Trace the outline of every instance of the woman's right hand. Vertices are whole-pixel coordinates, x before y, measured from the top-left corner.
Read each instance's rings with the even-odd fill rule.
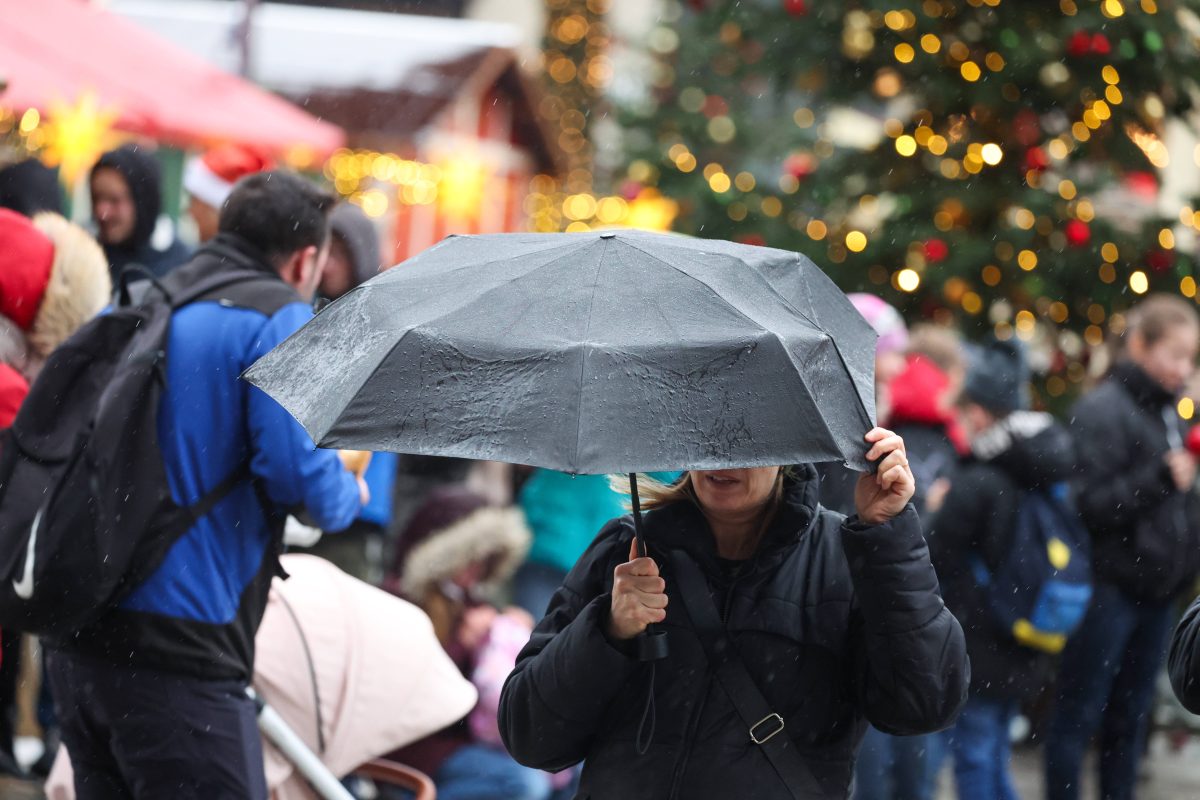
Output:
[[[629,561],[615,568],[609,620],[607,626],[607,635],[614,640],[629,640],[642,633],[649,624],[665,621],[668,598],[665,592],[665,581],[660,577],[657,564],[649,557],[638,557],[636,539],[631,541]]]

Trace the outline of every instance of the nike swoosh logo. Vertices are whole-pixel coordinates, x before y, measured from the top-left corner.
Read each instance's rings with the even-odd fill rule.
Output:
[[[31,599],[34,593],[34,578],[35,550],[36,542],[44,509],[39,509],[32,523],[30,536],[28,541],[24,572],[20,580],[12,580],[13,589],[17,596],[25,601]]]

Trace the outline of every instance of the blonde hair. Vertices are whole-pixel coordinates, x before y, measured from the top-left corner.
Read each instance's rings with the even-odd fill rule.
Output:
[[[699,506],[699,502],[693,484],[691,471],[684,471],[680,479],[670,485],[643,473],[636,474],[641,511],[649,511],[661,508],[683,501],[689,501]],[[610,488],[628,498],[625,503],[626,510],[632,510],[631,488],[629,476],[624,474],[609,475]],[[783,496],[783,480],[787,468],[780,468],[772,494],[767,505],[772,512],[767,515],[773,517],[773,511],[781,501]]]
[[[665,483],[644,473],[637,473],[637,482],[640,505],[644,512],[664,507],[685,500],[698,504],[694,490],[690,471],[684,471],[680,479],[673,483]],[[627,498],[624,503],[625,510],[632,510],[632,495],[630,479],[627,474],[614,474],[609,476],[609,484],[612,490]]]

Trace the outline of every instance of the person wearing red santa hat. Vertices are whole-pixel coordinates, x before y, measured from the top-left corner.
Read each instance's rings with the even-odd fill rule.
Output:
[[[35,378],[48,355],[108,303],[111,290],[108,262],[100,245],[81,228],[52,212],[38,213],[31,219],[6,208],[0,208],[0,432],[11,426]],[[0,795],[4,795],[5,777],[22,775],[13,755],[16,688],[20,670],[20,633],[5,630],[2,637],[3,667],[0,671]],[[33,768],[48,769],[57,740],[56,735],[47,729],[46,747],[49,757]]]
[[[35,378],[47,356],[79,327],[102,309],[110,301],[111,285],[107,263],[101,247],[86,231],[54,213],[41,213],[31,219],[0,207],[0,410],[0,428],[8,427],[29,382]]]
[[[238,180],[248,175],[273,169],[272,161],[250,147],[233,144],[227,144],[211,149],[202,156],[191,161],[184,172],[183,184],[190,197],[189,212],[196,224],[200,242],[207,242],[217,234],[220,210]]]

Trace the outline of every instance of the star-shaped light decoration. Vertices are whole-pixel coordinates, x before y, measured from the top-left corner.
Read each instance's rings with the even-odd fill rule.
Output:
[[[74,105],[54,100],[44,123],[45,136],[42,157],[48,165],[59,167],[63,181],[69,186],[75,182],[76,178],[92,165],[101,154],[115,145],[116,136],[112,127],[119,115],[114,108],[101,108],[98,97],[93,91],[88,90],[83,93]]]

